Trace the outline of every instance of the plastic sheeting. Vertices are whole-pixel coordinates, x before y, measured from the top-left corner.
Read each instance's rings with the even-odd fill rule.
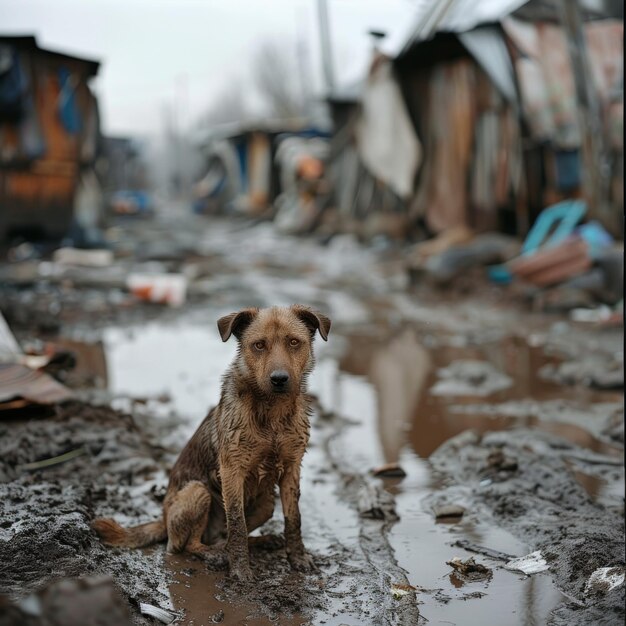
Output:
[[[409,198],[413,192],[414,178],[421,159],[421,146],[407,111],[405,102],[398,84],[393,74],[391,61],[380,59],[370,75],[362,100],[362,111],[356,127],[357,149],[362,162],[372,175],[386,184],[401,198]]]
[[[504,98],[517,109],[518,98],[514,75],[514,69],[500,28],[493,26],[483,26],[470,31],[459,34],[459,39],[491,79]]]

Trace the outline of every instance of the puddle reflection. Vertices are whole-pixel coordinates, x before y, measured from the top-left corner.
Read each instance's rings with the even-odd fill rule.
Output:
[[[349,390],[342,386],[341,371],[362,378],[361,403],[365,394],[373,395],[372,405],[363,411],[374,412],[378,437],[383,449],[385,463],[397,462],[402,448],[408,443],[420,457],[427,458],[444,442],[463,431],[472,429],[482,432],[505,430],[517,427],[536,428],[559,436],[575,444],[603,454],[616,454],[616,449],[600,441],[581,426],[557,421],[543,421],[533,414],[506,415],[481,410],[487,402],[494,405],[531,399],[535,402],[560,400],[585,404],[607,399],[591,390],[560,386],[541,380],[537,373],[543,365],[554,362],[554,358],[545,356],[541,349],[530,346],[520,338],[512,337],[478,346],[457,346],[442,342],[426,349],[414,330],[406,329],[389,339],[367,335],[348,335],[347,348],[338,363],[340,369],[335,396],[343,398],[341,403],[331,405],[334,410],[358,418],[362,411],[355,411],[350,408],[354,395],[346,402]],[[438,370],[460,361],[486,362],[513,380],[511,386],[485,396],[435,395],[429,392],[438,381]]]

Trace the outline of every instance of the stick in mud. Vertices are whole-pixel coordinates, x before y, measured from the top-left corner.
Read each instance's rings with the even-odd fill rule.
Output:
[[[462,539],[455,541],[453,545],[475,553],[484,555],[495,560],[505,561],[507,562],[517,557],[482,546],[473,543],[467,540]]]

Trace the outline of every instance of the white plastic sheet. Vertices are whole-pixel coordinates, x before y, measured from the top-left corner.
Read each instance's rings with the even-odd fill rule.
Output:
[[[400,88],[395,78],[390,61],[381,61],[370,77],[363,95],[361,115],[356,128],[358,153],[364,165],[373,176],[387,184],[400,198],[406,199],[412,195],[415,175],[421,161],[422,149],[407,111]]]

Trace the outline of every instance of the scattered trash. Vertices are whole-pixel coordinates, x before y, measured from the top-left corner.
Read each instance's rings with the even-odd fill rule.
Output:
[[[176,615],[159,607],[145,603],[140,603],[139,607],[140,611],[143,615],[147,615],[153,617],[160,622],[164,624],[170,624],[176,619]]]
[[[187,280],[184,275],[176,274],[163,274],[159,275],[139,274],[130,274],[127,279],[127,287],[136,298],[150,302],[163,304],[167,304],[173,307],[180,307],[185,302],[187,287]]]
[[[411,585],[405,584],[400,584],[392,583],[390,590],[392,595],[394,599],[398,600],[410,594],[416,592],[417,588]]]
[[[90,267],[106,267],[111,265],[115,259],[112,250],[102,249],[96,249],[92,250],[73,248],[60,248],[54,252],[53,259],[56,263],[67,265],[72,265]]]
[[[623,311],[613,309],[606,305],[600,305],[599,307],[591,309],[587,308],[579,308],[573,309],[570,313],[570,319],[575,322],[586,323],[600,323],[623,324]]]
[[[68,461],[81,456],[86,453],[85,447],[81,447],[66,453],[50,458],[34,462],[21,465],[20,469],[27,471],[42,469]]]
[[[493,571],[489,568],[479,563],[476,563],[474,557],[469,558],[464,561],[458,557],[456,557],[445,563],[452,567],[454,571],[453,574],[459,577],[464,582],[474,582],[491,579],[493,575]]]
[[[625,571],[624,567],[605,567],[596,569],[590,576],[585,586],[585,593],[588,594],[592,593],[597,594],[605,594],[609,592],[623,584],[625,580]]]
[[[482,266],[507,261],[519,253],[520,245],[516,239],[497,233],[486,233],[454,245],[450,244],[449,248],[433,254],[429,253],[452,240],[432,240],[432,247],[426,248],[430,241],[418,245],[415,250],[416,258],[409,263],[409,269],[415,274],[425,273],[430,280],[438,284],[445,284],[466,273],[469,268]],[[461,239],[463,231],[454,236]]]
[[[466,509],[463,506],[454,504],[437,504],[433,506],[433,511],[436,518],[438,520],[452,519],[460,521],[464,514]]]
[[[383,465],[372,470],[373,475],[377,477],[390,478],[403,478],[407,475],[403,468],[399,464],[395,463],[392,463]]]
[[[549,566],[539,550],[522,557],[512,559],[504,565],[505,568],[514,571],[519,571],[528,575],[538,573],[549,569]]]

